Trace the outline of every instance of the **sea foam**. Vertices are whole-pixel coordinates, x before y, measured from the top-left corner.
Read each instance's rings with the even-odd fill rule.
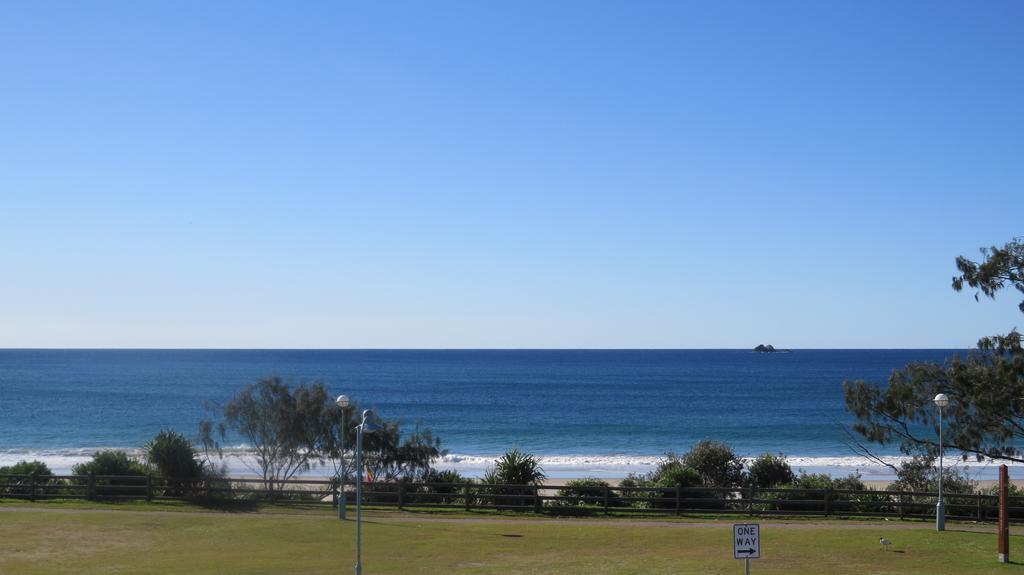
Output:
[[[663,456],[650,454],[545,454],[537,457],[547,476],[554,478],[585,477],[621,478],[631,473],[646,473],[655,469]],[[896,466],[910,458],[903,456],[882,456],[883,464],[858,456],[820,457],[811,456],[787,456],[786,460],[794,470],[841,476],[858,473],[866,480],[887,480],[896,477],[889,465]],[[108,447],[104,448],[30,449],[0,450],[0,466],[10,465],[23,460],[37,460],[46,463],[56,474],[69,474],[75,464],[89,461],[94,453],[103,449],[124,449],[131,457],[142,458],[142,449]],[[440,469],[451,469],[471,477],[481,477],[501,454],[468,454],[450,453],[436,460],[433,465]],[[258,468],[254,453],[245,446],[235,446],[222,451],[223,457],[213,460],[225,465],[229,474],[252,475]],[[992,479],[997,477],[999,462],[964,462],[954,457],[947,457],[946,464],[950,467],[957,467],[974,479]],[[329,463],[325,466],[312,468],[304,475],[317,476],[329,474],[333,468]],[[1013,473],[1024,474],[1024,463],[1009,463]]]

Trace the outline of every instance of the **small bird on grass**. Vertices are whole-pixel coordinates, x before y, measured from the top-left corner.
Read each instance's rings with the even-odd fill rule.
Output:
[[[882,547],[882,549],[887,551],[889,546],[893,544],[892,543],[889,539],[882,537],[879,540],[879,542]]]

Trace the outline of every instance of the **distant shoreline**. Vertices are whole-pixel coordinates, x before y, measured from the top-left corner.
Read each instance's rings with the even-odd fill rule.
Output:
[[[593,477],[609,481],[619,481],[630,473],[643,474],[654,470],[663,455],[568,455],[536,454],[550,481],[564,481],[575,478]],[[892,469],[883,465],[869,463],[863,458],[851,456],[832,457],[824,456],[786,456],[787,461],[795,472],[823,473],[836,478],[858,473],[866,484],[883,487],[896,479]],[[52,449],[12,449],[0,450],[0,466],[11,465],[23,460],[42,460],[54,473],[69,474],[73,465],[88,461],[96,451],[104,449],[121,449],[133,457],[142,457],[141,448],[100,448]],[[450,454],[434,462],[434,468],[454,470],[465,476],[480,478],[492,464],[499,454],[485,455]],[[946,466],[960,469],[970,478],[980,483],[993,481],[997,478],[999,463],[991,462],[981,464],[974,462],[965,463],[947,456]],[[241,476],[252,474],[255,468],[251,453],[243,448],[226,449],[224,461],[230,474]],[[1018,477],[1024,482],[1024,464],[1008,464],[1012,478]],[[308,477],[322,476],[325,468],[315,468],[301,475]],[[907,458],[903,456],[884,456],[885,460],[895,465]]]

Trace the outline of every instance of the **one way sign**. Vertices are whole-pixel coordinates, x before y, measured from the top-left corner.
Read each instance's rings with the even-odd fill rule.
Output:
[[[760,541],[759,524],[734,524],[733,537],[735,559],[760,559]]]

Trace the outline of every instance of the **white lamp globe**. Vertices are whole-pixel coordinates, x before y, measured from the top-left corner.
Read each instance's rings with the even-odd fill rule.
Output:
[[[948,406],[949,400],[946,394],[940,393],[935,396],[934,401],[935,405],[940,408],[944,408]]]
[[[337,397],[336,403],[339,407],[344,408],[348,407],[350,404],[349,396],[342,394]]]

